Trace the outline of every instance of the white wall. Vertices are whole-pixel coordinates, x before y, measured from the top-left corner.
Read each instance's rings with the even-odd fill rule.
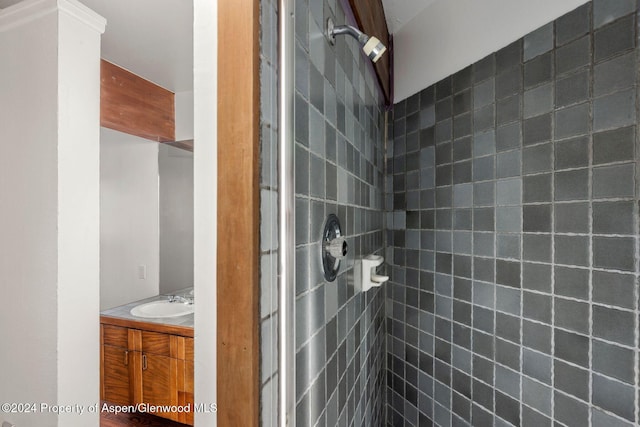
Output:
[[[194,270],[196,306],[195,311],[195,403],[210,404],[216,403],[217,393],[216,375],[217,309],[216,285],[217,229],[217,120],[217,2],[208,0],[194,0],[194,202],[195,207],[194,226]],[[199,412],[195,414],[196,427],[217,426],[216,412]]]
[[[160,183],[159,211],[160,215],[159,250],[160,255],[159,264],[159,289],[162,294],[193,286],[194,264],[193,252],[194,248],[194,235],[193,164],[193,153],[164,144],[159,144],[159,152],[158,159]]]
[[[394,102],[400,101],[479,60],[583,4],[588,0],[481,0],[437,0],[418,14],[394,35]]]
[[[99,63],[100,35],[104,30],[104,20],[72,0],[28,0],[0,11],[0,137],[5,147],[5,155],[0,156],[0,286],[5,303],[0,311],[0,336],[2,344],[0,355],[0,402],[35,402],[49,404],[76,404],[87,407],[99,400],[98,275],[99,246],[98,239],[98,187]],[[20,426],[85,426],[98,424],[98,413],[73,414],[57,416],[54,412],[39,411],[34,413],[0,413],[0,421],[8,421]]]
[[[159,294],[159,206],[158,143],[101,127],[100,138],[100,296],[100,306],[102,310]],[[146,279],[141,279],[139,273],[140,266],[146,266]]]
[[[10,146],[9,155],[0,156],[0,251],[0,280],[4,299],[13,302],[0,310],[0,333],[5,351],[0,352],[0,402],[25,401],[54,402],[57,394],[57,320],[57,160],[56,156],[57,66],[56,50],[57,38],[57,18],[53,13],[42,18],[9,31],[0,31],[0,59],[2,63],[0,83],[1,102],[0,113],[0,139]],[[14,422],[51,424],[55,422],[55,416],[40,414],[30,418],[17,414],[0,414],[0,417]],[[37,311],[25,314],[31,307]],[[37,65],[39,73],[34,72]]]
[[[104,31],[104,20],[79,3],[59,1],[58,79],[58,250],[58,377],[57,402],[61,404],[76,404],[86,408],[95,404],[99,396],[99,373],[96,369],[99,359],[99,328],[96,313],[99,308],[99,184],[100,36]],[[86,411],[81,417],[76,413],[63,413],[58,418],[58,426],[80,427],[98,423],[98,414]],[[84,21],[90,21],[95,28],[90,28]]]
[[[194,139],[193,133],[194,131],[194,96],[193,91],[184,91],[175,93],[175,137],[176,141],[190,140]]]

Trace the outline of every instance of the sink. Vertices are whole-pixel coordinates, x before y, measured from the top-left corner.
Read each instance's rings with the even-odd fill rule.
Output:
[[[194,312],[195,304],[186,304],[179,302],[171,302],[167,300],[161,300],[142,304],[132,308],[130,312],[133,316],[145,318],[163,318],[183,316]]]

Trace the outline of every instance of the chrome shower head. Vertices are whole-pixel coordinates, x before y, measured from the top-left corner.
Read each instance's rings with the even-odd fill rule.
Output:
[[[335,35],[349,35],[357,39],[362,49],[372,62],[376,63],[386,51],[386,47],[381,43],[379,39],[373,36],[368,36],[353,26],[345,25],[336,26],[330,17],[327,21],[327,38],[332,45],[335,44]]]

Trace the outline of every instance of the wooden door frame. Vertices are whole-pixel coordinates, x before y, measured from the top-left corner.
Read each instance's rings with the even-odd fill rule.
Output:
[[[260,9],[259,0],[219,0],[218,5],[218,139],[217,280],[217,414],[218,426],[257,426],[259,422],[259,216],[259,153],[260,84],[259,73],[260,52],[259,33]]]

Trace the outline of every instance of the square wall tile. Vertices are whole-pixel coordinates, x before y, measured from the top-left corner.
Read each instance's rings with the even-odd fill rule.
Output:
[[[550,232],[551,230],[552,217],[551,212],[551,204],[546,204],[544,205],[528,205],[523,207],[523,231],[528,232]]]
[[[488,131],[474,134],[473,149],[474,156],[477,157],[485,155],[494,154],[495,152],[495,132],[491,130],[492,131]]]
[[[551,385],[552,370],[552,359],[547,355],[524,348],[523,353],[523,366],[522,370],[524,374],[541,382],[548,385]],[[533,323],[527,322],[527,325],[534,325]]]
[[[521,287],[521,279],[520,274],[521,270],[521,266],[519,262],[506,261],[497,259],[496,262],[496,283],[518,288]]]
[[[565,233],[589,233],[589,203],[556,203],[554,206],[554,226],[556,232]]]
[[[516,234],[497,234],[497,256],[503,258],[507,258],[520,259],[520,236]]]
[[[589,266],[589,236],[578,236],[556,235],[554,239],[554,258],[555,262],[559,264],[583,266]]]
[[[589,171],[586,169],[581,169],[555,173],[555,201],[572,200],[578,200],[587,199],[589,190],[588,189]],[[604,183],[600,184],[604,187]],[[600,180],[603,181],[604,177]]]
[[[522,66],[518,64],[502,72],[496,76],[496,99],[500,100],[508,96],[522,92]]]
[[[634,380],[634,360],[633,351],[616,345],[597,340],[593,341],[593,367],[594,371],[612,378],[620,380],[628,384],[633,384]]]
[[[553,89],[551,84],[548,84],[539,86],[524,92],[523,114],[524,118],[529,118],[550,112],[553,106]]]
[[[614,413],[630,421],[634,421],[634,414],[635,408],[634,399],[635,395],[633,387],[620,383],[598,375],[593,375],[593,387],[592,396],[594,405]]]
[[[599,61],[634,47],[634,21],[633,16],[629,16],[610,25],[603,27],[594,33],[594,44],[595,60]]]
[[[633,197],[635,189],[634,184],[634,180],[635,168],[633,164],[623,164],[621,165],[593,168],[593,198],[600,198]]]
[[[634,305],[634,300],[633,293],[636,286],[636,278],[631,274],[622,274],[604,271],[595,271],[592,273],[593,291],[593,301],[599,303],[620,307],[620,308],[633,309]]]
[[[577,268],[562,266],[559,265],[554,267],[554,274],[555,294],[557,295],[570,297],[587,301],[589,300],[589,291],[590,287],[589,280],[589,270],[585,268]]]
[[[485,156],[487,157],[474,158],[472,167],[473,169],[472,173],[474,181],[483,181],[490,180],[494,179],[495,175],[495,156]]]
[[[519,204],[521,200],[522,190],[522,182],[520,178],[513,179],[500,180],[496,182],[496,188],[497,196],[496,203],[499,205],[515,205]]]
[[[554,44],[553,41],[554,34],[553,27],[554,29],[553,23],[550,23],[530,33],[524,37],[524,61],[526,61],[550,50],[551,50]]]
[[[551,262],[551,234],[523,234],[523,259],[528,261],[547,262]]]
[[[509,206],[507,207],[497,207],[495,211],[496,221],[496,231],[509,232],[522,232],[522,209],[518,206]]]
[[[633,271],[634,267],[635,249],[635,243],[634,238],[628,237],[593,237],[593,266],[596,267],[628,271]]]
[[[522,287],[525,289],[550,293],[551,289],[551,265],[524,262],[522,265]]]
[[[613,309],[594,305],[593,308],[593,332],[594,336],[610,341],[616,342],[625,345],[632,346],[634,341],[633,325],[634,321],[634,315],[632,312]]]
[[[524,146],[546,141],[551,139],[551,114],[545,114],[539,116],[530,118],[523,121],[523,142]]]
[[[554,144],[555,152],[555,161],[556,169],[574,168],[585,167],[589,165],[589,139],[586,135],[580,137],[572,138],[567,140],[559,141]]]
[[[559,360],[554,360],[554,384],[556,388],[564,392],[584,401],[589,401],[589,371],[570,365]]]
[[[560,139],[580,135],[586,134],[589,129],[590,111],[588,102],[565,108],[560,110],[556,110],[555,115],[555,131],[554,135],[556,139]]]
[[[631,201],[620,201],[616,202],[598,202],[593,204],[593,232],[597,234],[633,234],[634,224],[634,213],[635,203]]]
[[[555,70],[558,75],[579,69],[588,65],[591,59],[591,45],[589,36],[585,36],[555,50]]]
[[[524,346],[542,353],[542,354],[533,352],[529,353],[531,357],[544,362],[545,370],[545,376],[534,377],[550,385],[550,369],[551,367],[549,354],[551,354],[551,329],[549,326],[523,319],[522,324],[522,338]],[[523,353],[527,352],[527,349],[523,349]],[[547,379],[546,375],[548,371],[549,376]]]
[[[588,408],[587,404],[582,401],[556,391],[554,391],[554,407],[555,409],[554,414],[556,419],[566,425],[574,425],[579,426],[588,425],[589,408]]]
[[[521,124],[518,122],[503,126],[497,127],[496,138],[496,151],[504,151],[520,147],[522,143],[521,128]]]
[[[594,23],[594,27],[598,28],[611,22],[627,14],[634,12],[635,8],[635,4],[633,0],[597,0],[593,2]]]
[[[588,303],[580,302],[562,298],[554,298],[554,322],[555,326],[559,327],[584,334],[589,334],[589,327],[590,309]]]
[[[634,158],[635,133],[635,126],[632,126],[593,134],[593,161],[596,165],[620,161],[631,160]]]
[[[513,151],[498,153],[496,157],[496,178],[503,178],[517,176],[521,174],[521,154],[520,150],[515,150]]]
[[[635,59],[633,53],[631,53],[600,63],[594,67],[594,81],[593,92],[596,97],[628,88],[633,86],[635,79]]]
[[[548,324],[551,324],[552,314],[552,296],[524,291],[523,294],[523,317],[540,322]]]
[[[588,368],[588,364],[589,356],[588,352],[589,344],[589,337],[570,332],[568,332],[558,329],[554,330],[555,357],[576,364],[585,368]]]
[[[523,203],[546,202],[550,202],[552,199],[552,174],[542,174],[540,175],[525,176],[523,179]]]
[[[529,61],[524,64],[524,88],[530,88],[546,82],[550,82],[552,77],[553,66],[553,54],[550,52],[539,56]]]
[[[518,120],[520,118],[521,110],[521,96],[517,94],[497,101],[496,108],[496,112],[497,124],[500,125]]]
[[[635,116],[634,112],[635,106],[635,91],[631,90],[624,91],[615,93],[598,98],[593,101],[593,127],[595,131],[599,131],[632,125],[635,120]]]
[[[494,102],[495,94],[495,83],[494,79],[489,79],[479,84],[474,87],[473,100],[474,98],[474,110],[484,106]]]
[[[590,28],[590,21],[591,3],[588,3],[559,18],[556,22],[556,45],[560,46],[568,42],[589,32]]]
[[[553,150],[551,142],[545,144],[541,144],[530,147],[526,147],[523,151],[522,156],[523,161],[522,170],[523,174],[530,174],[550,171],[552,168],[552,156]]]
[[[551,414],[551,407],[552,395],[551,388],[531,379],[524,377],[522,380],[523,402],[529,406],[544,414],[549,415]]]
[[[508,69],[512,67],[522,61],[523,44],[522,40],[518,40],[499,50],[496,54],[496,69],[498,74],[503,70]]]

